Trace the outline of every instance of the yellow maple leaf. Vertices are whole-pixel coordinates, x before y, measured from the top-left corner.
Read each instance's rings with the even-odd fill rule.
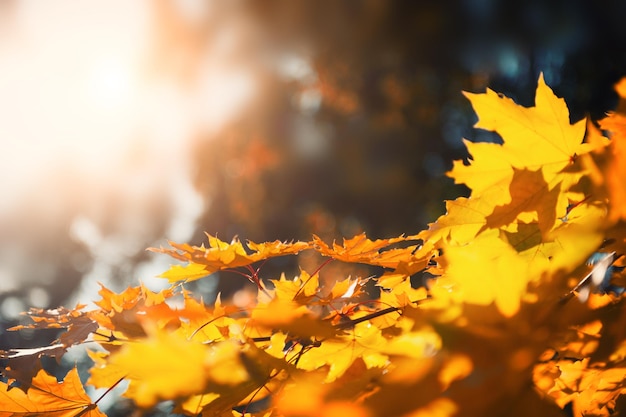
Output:
[[[534,171],[526,169],[519,169],[515,168],[509,188],[511,197],[511,201],[505,204],[496,206],[491,214],[486,217],[486,227],[493,228],[500,228],[515,222],[521,222],[525,223],[536,222],[543,236],[547,236],[554,226],[557,219],[557,208],[560,200],[564,213],[567,203],[563,198],[558,185],[551,190],[544,179],[541,170]]]
[[[324,338],[333,336],[336,332],[329,321],[323,321],[316,317],[305,305],[301,305],[289,300],[274,299],[270,303],[257,305],[251,315],[252,323],[271,329],[281,330],[293,336],[308,338],[315,337]]]
[[[171,266],[169,270],[159,275],[159,276],[163,278],[167,278],[170,282],[187,281],[192,281],[206,277],[210,274],[207,270],[205,265],[191,262],[186,265],[175,265]]]
[[[519,310],[521,298],[525,291],[528,283],[532,277],[528,272],[528,265],[525,259],[518,254],[516,250],[500,238],[497,229],[482,234],[472,241],[462,246],[450,245],[444,246],[444,254],[442,261],[445,267],[444,277],[453,282],[454,290],[459,292],[462,300],[469,304],[487,305],[494,303],[503,315],[509,317],[515,314]]]
[[[568,111],[563,99],[558,99],[540,76],[536,94],[536,106],[529,108],[519,106],[510,99],[489,90],[484,94],[466,94],[480,118],[476,127],[498,132],[502,137],[503,144],[465,142],[473,159],[468,165],[457,161],[449,175],[459,183],[464,183],[472,189],[471,196],[447,202],[447,213],[418,235],[427,246],[442,249],[443,284],[436,284],[430,289],[448,299],[440,306],[459,301],[482,305],[494,303],[503,315],[510,316],[516,313],[526,292],[528,283],[542,277],[547,279],[558,271],[565,273],[574,270],[601,244],[604,232],[605,202],[601,192],[589,192],[595,195],[589,197],[576,188],[585,176],[593,175],[593,166],[582,164],[574,166],[581,156],[600,151],[608,145],[606,141],[595,139],[583,144],[585,121],[570,124]],[[448,297],[443,285],[460,292],[460,296]]]
[[[130,381],[128,389],[124,395],[134,400],[138,406],[148,408],[163,400],[186,398],[204,393],[208,384],[227,385],[235,385],[247,380],[249,375],[239,356],[239,350],[234,342],[226,341],[207,345],[189,340],[178,333],[158,330],[144,340],[124,345],[120,350],[110,355],[107,361],[92,369],[92,381],[100,381],[110,379],[111,374],[123,374]]]
[[[304,304],[317,294],[319,285],[319,275],[317,274],[312,275],[312,276],[302,269],[299,275],[290,280],[286,279],[284,273],[279,280],[271,280],[275,287],[274,292],[276,298],[281,300],[296,301],[302,304]]]
[[[87,381],[88,384],[97,388],[106,389],[110,388],[114,384],[122,378],[126,378],[126,370],[116,367],[107,366],[108,360],[110,353],[105,351],[98,351],[86,350],[89,357],[94,363],[90,372],[90,377]]]
[[[592,147],[582,143],[585,131],[585,121],[580,121],[571,125],[569,121],[569,112],[563,99],[559,99],[546,84],[542,74],[539,78],[535,100],[537,106],[528,108],[518,105],[512,100],[489,89],[485,94],[466,94],[479,118],[475,127],[481,128],[499,133],[503,140],[503,144],[465,142],[473,160],[468,166],[459,161],[455,162],[450,175],[458,183],[464,183],[478,195],[504,179],[509,182],[513,175],[513,168],[542,170],[547,183],[551,183],[554,176],[559,173],[579,155],[590,151]]]
[[[228,313],[235,313],[241,311],[235,306],[222,306],[219,294],[212,308],[207,307],[203,302],[195,299],[190,294],[184,293],[184,307],[175,311],[182,319],[180,329],[177,330],[186,338],[199,342],[212,342],[226,340],[230,335],[230,326],[235,325],[236,320],[230,317]]]
[[[347,299],[358,296],[363,292],[362,287],[366,281],[361,279],[353,279],[348,277],[343,280],[336,281],[327,297],[328,300],[333,300],[342,298]]]
[[[333,382],[345,373],[355,360],[361,358],[368,367],[382,367],[388,364],[388,356],[380,352],[388,342],[383,336],[380,329],[368,322],[363,322],[357,324],[350,333],[322,342],[320,346],[309,349],[300,358],[297,364],[298,368],[310,371],[318,369],[324,366],[328,366],[328,371],[325,382]]]
[[[436,222],[429,224],[429,228],[419,233],[417,236],[425,241],[425,246],[434,247],[438,246],[438,242],[445,242],[457,244],[462,244],[467,243],[474,239],[478,234],[486,226],[486,218],[493,210],[494,204],[489,197],[473,196],[470,198],[460,197],[455,200],[450,201],[446,201],[446,206],[447,212],[438,218]]]

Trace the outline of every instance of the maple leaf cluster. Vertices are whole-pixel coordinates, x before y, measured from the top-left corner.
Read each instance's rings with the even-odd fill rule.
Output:
[[[97,403],[87,396],[75,368],[60,381],[41,368],[42,356],[61,358],[70,346],[85,344],[93,364],[85,384],[108,392],[125,380],[124,396],[145,412],[164,401],[171,401],[175,413],[193,416],[405,416],[560,416],[566,407],[577,416],[607,416],[620,409],[620,395],[626,392],[626,309],[624,305],[624,257],[626,246],[626,115],[613,113],[596,125],[583,121],[571,124],[565,101],[558,99],[540,76],[534,107],[526,108],[490,90],[483,94],[466,94],[480,118],[476,126],[500,134],[503,144],[466,142],[471,160],[455,163],[449,176],[471,188],[471,196],[447,202],[447,212],[419,234],[371,241],[364,233],[331,245],[316,236],[307,242],[225,242],[209,234],[206,247],[170,242],[170,248],[151,249],[182,261],[162,274],[171,286],[156,293],[141,285],[116,293],[102,286],[96,308],[33,309],[26,314],[33,321],[10,330],[52,328],[63,331],[50,346],[0,352],[5,365],[0,390],[0,416],[104,416]],[[204,279],[221,270],[236,271],[256,285],[257,295],[249,305],[241,308],[218,300],[209,305],[185,288],[185,282]],[[262,264],[273,257],[294,256],[303,251],[315,251],[326,260],[314,271],[301,270],[295,277],[264,277]],[[329,262],[377,266],[381,273],[374,277],[343,276],[320,280]],[[364,289],[370,280],[380,289],[376,296]],[[412,277],[429,277],[423,286],[412,284]]]

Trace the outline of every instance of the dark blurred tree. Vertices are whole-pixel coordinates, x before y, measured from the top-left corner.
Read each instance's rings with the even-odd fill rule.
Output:
[[[570,104],[574,120],[590,114],[596,119],[616,104],[611,85],[626,73],[626,56],[622,52],[626,32],[618,18],[625,6],[618,1],[600,4],[582,1],[530,2],[498,2],[486,0],[469,0],[452,2],[428,1],[320,1],[246,1],[242,10],[258,27],[262,36],[256,50],[270,51],[273,57],[297,56],[310,61],[312,75],[298,79],[269,75],[263,97],[214,141],[198,142],[198,186],[212,201],[198,228],[230,238],[234,234],[253,239],[305,239],[312,231],[329,238],[354,234],[363,229],[373,236],[388,236],[417,231],[442,213],[442,201],[455,192],[443,175],[452,160],[466,156],[460,139],[499,140],[487,132],[474,133],[471,128],[475,117],[460,91],[480,91],[489,86],[531,106],[538,74],[543,71],[549,84]]]

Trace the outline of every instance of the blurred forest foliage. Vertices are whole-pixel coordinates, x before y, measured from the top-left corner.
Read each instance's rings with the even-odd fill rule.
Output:
[[[625,73],[626,57],[620,53],[626,32],[618,20],[620,3],[614,2],[614,8],[583,2],[497,2],[477,0],[450,4],[434,1],[404,2],[357,1],[333,2],[252,2],[246,11],[263,26],[270,44],[311,63],[306,73],[292,80],[274,79],[250,110],[233,123],[225,133],[225,141],[205,141],[198,153],[197,186],[214,202],[204,214],[198,231],[211,231],[228,238],[236,234],[252,239],[306,239],[312,232],[328,238],[353,235],[362,230],[376,236],[390,236],[419,230],[442,212],[443,200],[451,195],[451,183],[442,178],[454,159],[464,156],[461,139],[498,140],[488,134],[475,136],[470,129],[475,120],[461,91],[483,91],[488,86],[530,106],[538,73],[543,71],[549,84],[572,105],[572,119],[579,119],[588,114],[597,119],[617,103],[611,86]]]
[[[208,49],[224,29],[239,30],[239,44],[227,58],[254,69],[262,81],[255,97],[220,130],[196,130],[188,165],[202,204],[191,237],[176,238],[200,244],[205,231],[229,241],[233,236],[256,241],[308,239],[313,232],[327,241],[365,231],[373,238],[418,232],[444,212],[444,200],[457,195],[460,189],[444,176],[453,159],[466,157],[461,138],[477,141],[499,141],[493,134],[472,130],[476,117],[460,91],[483,92],[487,86],[529,106],[541,71],[558,96],[566,98],[574,121],[588,115],[596,120],[618,103],[612,85],[626,74],[626,27],[623,23],[626,3],[619,1],[531,1],[459,0],[454,2],[361,0],[321,1],[262,0],[211,2],[210,12],[195,11],[191,18],[182,5],[193,1],[155,1],[152,17],[159,34],[149,45],[149,65],[154,69],[151,77],[174,79],[183,88],[196,88],[192,81]],[[49,293],[42,308],[64,304],[94,263],[102,245],[89,246],[68,233],[80,209],[65,211],[48,224],[31,217],[23,222],[4,223],[4,247],[23,247],[20,273],[37,281],[37,259],[49,266],[42,288]],[[167,238],[172,202],[159,195],[150,197],[136,214],[150,220],[136,232],[142,239],[124,250],[123,256],[116,252],[115,268],[106,270],[123,285],[136,280],[135,267],[155,256],[142,250]],[[111,230],[136,224],[132,221],[117,222],[124,217],[125,205],[109,203],[99,223],[105,237],[114,235]],[[28,296],[28,288],[19,287],[0,294],[3,329],[17,322],[8,312],[17,305],[6,301]],[[39,340],[14,340],[20,336],[0,331],[0,346],[43,345]],[[68,195],[71,200],[80,198],[79,185]],[[3,12],[10,15],[11,7],[3,4]],[[108,185],[113,195],[119,184]],[[36,198],[23,204],[40,205]],[[219,290],[233,293],[221,283]]]

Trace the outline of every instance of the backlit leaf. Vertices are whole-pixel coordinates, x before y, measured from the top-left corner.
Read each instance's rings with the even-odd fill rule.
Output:
[[[6,384],[0,381],[0,417],[37,416],[70,417],[84,416],[89,417],[106,417],[89,398],[85,392],[79,378],[77,369],[73,367],[61,382],[57,381],[56,377],[47,374],[44,370],[40,370],[27,387],[26,393],[19,388],[11,388]]]
[[[153,252],[165,253],[181,261],[190,263],[185,267],[175,266],[160,276],[168,279],[172,282],[179,280],[191,281],[196,280],[210,274],[224,269],[242,267],[259,261],[281,256],[292,255],[311,247],[310,243],[297,241],[289,243],[277,241],[258,244],[250,241],[246,242],[249,250],[244,247],[243,243],[236,238],[230,243],[221,240],[214,236],[208,234],[208,246],[194,246],[169,242],[173,249],[151,248]]]
[[[569,164],[575,156],[589,151],[590,147],[582,143],[585,130],[585,122],[581,121],[571,125],[569,119],[569,112],[564,100],[557,98],[545,82],[543,76],[540,76],[535,99],[535,107],[526,108],[518,105],[512,100],[488,89],[485,94],[466,94],[479,118],[475,127],[497,132],[503,138],[504,144],[480,143],[465,142],[473,159],[470,165],[464,165],[460,162],[456,162],[450,175],[459,183],[463,183],[472,189],[474,193],[480,194],[504,179],[509,183],[513,175],[513,168],[536,170],[542,169],[546,182],[551,183],[554,176]]]
[[[405,248],[390,248],[391,245],[401,242],[412,241],[416,240],[417,236],[401,236],[396,238],[372,240],[368,239],[364,232],[349,239],[344,239],[342,245],[335,242],[330,246],[317,236],[313,235],[313,242],[316,250],[323,255],[340,261],[352,263],[360,263],[379,266],[389,268],[396,268],[401,261],[405,262],[422,263],[424,268],[427,262],[428,253],[420,252],[420,245],[412,245]]]
[[[203,393],[210,383],[221,385],[235,385],[248,379],[248,372],[239,359],[238,351],[231,342],[222,342],[206,345],[183,338],[177,333],[158,331],[140,342],[125,345],[117,352],[112,354],[102,366],[92,369],[92,380],[99,380],[103,375],[122,374],[131,382],[124,396],[132,399],[141,407],[150,407],[162,400],[184,398]]]
[[[454,290],[459,292],[463,300],[468,303],[482,305],[495,304],[503,315],[512,316],[519,310],[520,301],[528,283],[532,278],[528,273],[528,263],[509,245],[498,237],[498,232],[494,233],[484,233],[468,244],[461,246],[450,245],[445,247],[443,260],[446,266],[445,276],[453,282],[455,286]]]

